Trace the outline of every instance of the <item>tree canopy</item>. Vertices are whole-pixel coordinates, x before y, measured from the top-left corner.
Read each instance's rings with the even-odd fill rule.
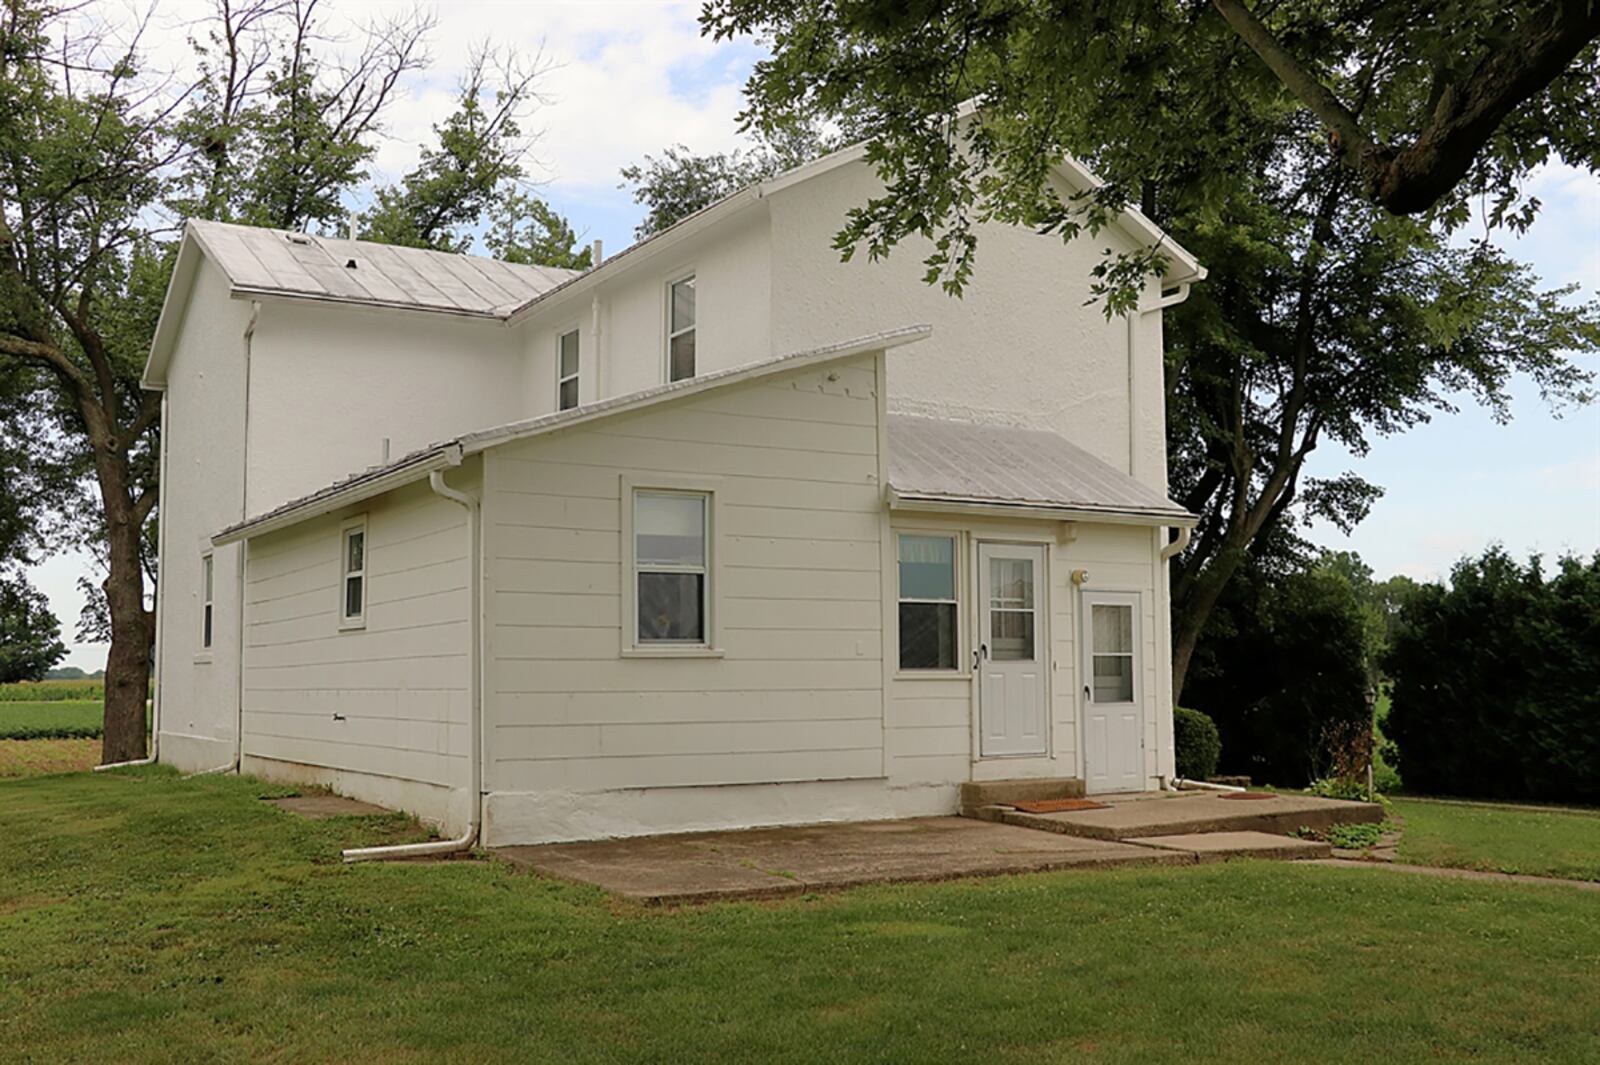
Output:
[[[886,193],[852,211],[840,243],[879,255],[914,233],[935,239],[929,268],[954,290],[966,282],[976,247],[974,224],[989,219],[1020,222],[1069,235],[1104,225],[1114,209],[1159,187],[1203,203],[1216,187],[1259,169],[1257,120],[1295,113],[1319,171],[1325,161],[1343,168],[1356,196],[1395,214],[1422,214],[1458,226],[1485,199],[1489,221],[1525,224],[1538,205],[1522,196],[1522,181],[1551,157],[1594,170],[1600,150],[1594,119],[1600,99],[1594,38],[1600,31],[1600,7],[1584,0],[1373,4],[1288,2],[1250,7],[1241,0],[1197,4],[1158,0],[1104,0],[1076,5],[1024,0],[709,0],[701,19],[706,32],[720,38],[752,33],[771,43],[772,57],[757,63],[748,88],[747,124],[761,132],[828,115],[849,115],[886,182]],[[1065,204],[1048,192],[1045,169],[1064,153],[1079,156],[1096,169],[1107,185]],[[1133,277],[1157,265],[1157,250],[1132,260]],[[1121,285],[1108,306],[1125,309],[1129,286]],[[956,121],[969,102],[981,108],[975,121]]]
[[[46,598],[19,575],[0,572],[0,684],[41,679],[67,652],[60,639],[59,623],[51,611]]]
[[[80,581],[92,595],[83,623],[96,636],[109,637],[104,756],[109,762],[143,756],[152,620],[161,397],[138,383],[173,264],[182,219],[198,218],[329,232],[344,227],[349,201],[362,196],[388,109],[405,79],[423,66],[431,20],[415,14],[382,15],[336,45],[316,0],[222,0],[194,35],[199,72],[191,83],[148,69],[143,25],[127,40],[73,33],[73,12],[40,0],[12,0],[0,9],[0,470],[10,497],[0,505],[0,561],[47,547],[84,546],[102,565],[103,582]],[[487,206],[518,177],[528,137],[523,131],[539,68],[481,50],[464,80],[456,114],[439,125],[415,170],[372,195],[371,236],[430,247],[463,248]],[[507,255],[571,254],[571,227],[547,216],[545,245],[505,244]],[[550,233],[569,237],[565,249],[550,244]]]

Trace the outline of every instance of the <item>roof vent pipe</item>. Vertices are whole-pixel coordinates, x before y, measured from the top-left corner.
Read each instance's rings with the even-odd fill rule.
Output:
[[[590,269],[598,267],[603,260],[603,243],[599,238],[592,242],[591,248]]]

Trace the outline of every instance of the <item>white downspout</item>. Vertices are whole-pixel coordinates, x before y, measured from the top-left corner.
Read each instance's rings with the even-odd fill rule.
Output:
[[[481,614],[482,583],[481,579],[480,506],[477,498],[446,485],[443,470],[430,473],[430,486],[436,494],[466,509],[469,547],[469,645],[468,652],[470,736],[469,742],[468,825],[460,837],[423,843],[350,849],[342,851],[345,863],[375,860],[398,859],[456,853],[471,849],[479,839],[482,807],[482,688],[483,652]]]
[[[152,701],[150,754],[145,758],[93,766],[94,772],[126,767],[154,764],[159,760],[159,743],[162,700],[162,655],[165,612],[163,605],[165,583],[158,569],[156,593],[154,694]],[[161,450],[158,466],[158,562],[165,562],[166,524],[162,519],[162,505],[167,479],[167,432],[168,392],[163,389],[160,416]]]
[[[249,540],[239,542],[236,581],[236,712],[233,756],[229,764],[198,772],[190,776],[203,776],[223,774],[239,770],[242,764],[243,697],[244,691],[243,670],[244,666],[246,570]],[[242,523],[249,518],[248,488],[249,478],[250,404],[253,340],[261,308],[260,301],[252,301],[250,315],[243,333],[244,373],[244,403],[239,518]]]
[[[1160,550],[1160,557],[1162,561],[1167,561],[1183,551],[1191,543],[1192,529],[1188,526],[1179,526],[1178,531],[1178,537]]]

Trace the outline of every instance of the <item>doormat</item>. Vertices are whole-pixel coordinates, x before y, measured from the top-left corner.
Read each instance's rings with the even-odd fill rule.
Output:
[[[1263,792],[1240,792],[1223,794],[1219,797],[1226,800],[1265,800],[1275,798],[1275,794]]]
[[[1109,808],[1107,804],[1080,798],[1065,798],[1060,799],[1014,802],[1006,804],[1019,811],[1036,814],[1042,814],[1058,812],[1092,810]]]

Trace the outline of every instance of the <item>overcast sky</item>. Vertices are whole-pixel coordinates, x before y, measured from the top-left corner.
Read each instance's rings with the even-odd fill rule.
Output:
[[[550,67],[539,86],[547,101],[525,125],[542,132],[533,153],[544,196],[589,239],[602,238],[610,254],[629,244],[641,212],[619,185],[618,169],[675,142],[702,153],[736,147],[742,84],[759,51],[752,42],[714,44],[698,34],[698,3],[636,2],[457,2],[438,5],[430,70],[412,80],[390,116],[389,138],[378,153],[375,177],[392,178],[405,170],[453,103],[456,81],[473,46],[490,36],[494,44],[542,56]],[[1320,543],[1359,551],[1380,576],[1401,572],[1420,578],[1443,575],[1455,559],[1498,540],[1515,553],[1600,550],[1600,408],[1590,407],[1556,420],[1525,381],[1517,386],[1513,423],[1501,427],[1470,405],[1398,437],[1378,441],[1369,455],[1357,459],[1328,449],[1313,455],[1313,473],[1326,476],[1351,468],[1388,489],[1368,520],[1349,539],[1331,528],[1313,531]],[[1577,171],[1552,169],[1538,176],[1533,189],[1545,205],[1531,232],[1510,245],[1552,285],[1578,281],[1589,296],[1600,290],[1600,180]],[[30,576],[49,597],[69,642],[82,603],[75,586],[84,560],[62,555],[36,568]],[[155,34],[164,62],[177,66],[185,60],[185,28],[209,6],[187,0],[163,0]],[[347,0],[326,0],[330,17],[358,20],[400,5]],[[104,646],[74,644],[65,663],[91,670],[104,667]],[[135,9],[117,0],[101,0],[106,15]]]

